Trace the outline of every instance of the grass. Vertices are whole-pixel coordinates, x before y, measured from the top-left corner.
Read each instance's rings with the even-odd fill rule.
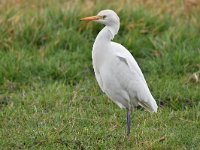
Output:
[[[200,80],[189,80],[194,72],[199,76],[200,68],[200,29],[199,4],[191,5],[189,0],[184,3],[182,1],[160,2],[149,1],[145,2],[137,0],[133,2],[129,1],[104,2],[98,1],[65,1],[61,0],[41,1],[9,0],[10,1],[1,0],[0,5],[0,122],[0,149],[134,149],[198,149],[200,145],[200,91]],[[96,35],[103,26],[92,23],[88,24],[78,21],[82,17],[96,14],[100,9],[111,8],[117,11],[121,19],[121,29],[115,40],[128,48],[138,62],[153,94],[159,105],[159,110],[157,114],[151,114],[139,108],[132,114],[132,126],[130,139],[126,137],[126,111],[120,109],[107,98],[100,90],[95,80],[91,62],[91,49]]]

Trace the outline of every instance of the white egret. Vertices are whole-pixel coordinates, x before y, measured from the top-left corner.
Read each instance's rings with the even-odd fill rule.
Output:
[[[157,112],[157,105],[155,100],[150,92],[150,91],[143,75],[137,63],[129,51],[122,45],[111,41],[117,33],[120,27],[120,20],[118,16],[114,11],[110,10],[102,10],[95,16],[88,17],[80,19],[83,21],[94,21],[105,25],[105,27],[101,30],[97,36],[93,46],[92,55],[93,66],[95,74],[96,79],[102,91],[115,103],[121,108],[127,108],[127,135],[130,134],[131,114],[135,107],[139,105],[145,108],[149,111],[153,112]]]

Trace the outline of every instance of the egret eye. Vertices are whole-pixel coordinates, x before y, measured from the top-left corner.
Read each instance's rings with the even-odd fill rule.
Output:
[[[105,19],[106,17],[106,15],[103,15],[102,18]]]

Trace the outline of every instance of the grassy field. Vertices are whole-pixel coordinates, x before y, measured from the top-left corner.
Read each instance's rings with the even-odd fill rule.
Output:
[[[46,1],[32,0],[0,0],[0,7],[0,149],[79,149],[83,150],[90,149],[161,149],[200,149],[200,83],[199,79],[200,69],[200,3],[194,0],[160,1],[150,0],[146,1],[136,0],[130,1],[120,0],[113,2],[107,0],[103,1],[79,0],[75,1],[53,0]],[[153,94],[159,105],[159,110],[157,114],[151,114],[139,107],[132,115],[132,125],[130,138],[126,138],[126,111],[120,109],[103,94],[95,81],[91,59],[91,50],[95,38],[102,26],[95,23],[85,23],[78,21],[82,17],[96,15],[100,10],[109,8],[115,10],[121,18],[121,28],[114,40],[128,48],[138,62]]]

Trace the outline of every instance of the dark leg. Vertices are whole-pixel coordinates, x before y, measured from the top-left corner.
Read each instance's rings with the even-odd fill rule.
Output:
[[[130,133],[131,119],[131,110],[129,109],[127,109],[127,135],[128,137]]]

